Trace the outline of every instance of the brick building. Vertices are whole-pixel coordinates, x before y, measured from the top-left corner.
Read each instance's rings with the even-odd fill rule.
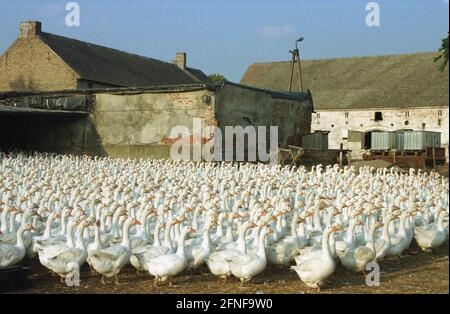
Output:
[[[329,148],[334,149],[343,144],[344,148],[356,151],[371,147],[366,135],[373,131],[393,131],[406,129],[435,131],[443,133],[441,139],[448,158],[449,124],[449,74],[447,65],[444,72],[438,71],[438,64],[433,61],[438,53],[418,53],[412,54],[330,59],[302,61],[302,71],[304,84],[314,95],[314,112],[312,118],[312,131],[329,131]],[[242,78],[241,84],[281,91],[289,89],[290,62],[273,62],[251,64]],[[294,78],[293,86],[299,86],[298,73]]]
[[[11,46],[0,58],[0,91],[41,91],[129,87],[143,87],[205,83],[209,82],[207,76],[197,69],[186,67],[186,53],[181,52],[176,54],[176,60],[172,63],[165,62],[81,41],[43,32],[41,23],[36,21],[21,22],[19,36]]]
[[[20,24],[20,36],[0,58],[0,150],[22,149],[65,153],[133,157],[168,158],[172,142],[179,138],[170,134],[175,127],[186,127],[188,133],[181,136],[195,137],[193,122],[196,118],[201,120],[202,127],[217,126],[222,130],[228,126],[241,127],[278,126],[278,142],[280,146],[298,145],[301,136],[311,132],[312,97],[310,93],[292,93],[276,92],[227,82],[219,85],[211,83],[202,71],[186,66],[186,53],[177,53],[176,60],[171,63],[131,54],[125,52],[43,32],[39,22],[25,22]]]

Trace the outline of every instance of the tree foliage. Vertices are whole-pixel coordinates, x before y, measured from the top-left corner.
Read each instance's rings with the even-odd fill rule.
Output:
[[[447,37],[442,39],[442,43],[440,48],[439,49],[440,55],[435,58],[434,61],[435,62],[441,60],[441,64],[439,66],[440,71],[444,71],[445,68],[448,63],[449,51],[449,35],[447,35]]]
[[[212,82],[217,83],[227,82],[228,81],[224,75],[217,73],[213,74],[212,74],[207,77],[212,81]]]

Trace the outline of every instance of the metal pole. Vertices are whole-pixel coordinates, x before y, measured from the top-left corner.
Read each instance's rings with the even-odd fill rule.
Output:
[[[299,73],[300,87],[300,91],[302,92],[304,91],[303,87],[303,83],[301,67],[301,60],[300,58],[299,51],[297,48],[297,55],[298,61]]]
[[[290,71],[290,76],[289,87],[288,91],[291,92],[292,90],[292,85],[294,69],[295,61],[295,53],[294,51],[290,51],[290,52],[292,55]]]

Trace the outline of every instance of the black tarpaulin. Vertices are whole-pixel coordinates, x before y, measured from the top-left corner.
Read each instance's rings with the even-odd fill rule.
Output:
[[[8,107],[17,108],[24,108],[45,110],[60,111],[71,111],[86,112],[90,112],[91,104],[92,102],[90,96],[76,96],[54,97],[43,97],[39,95],[32,95],[32,96],[12,98],[6,100],[3,104]]]

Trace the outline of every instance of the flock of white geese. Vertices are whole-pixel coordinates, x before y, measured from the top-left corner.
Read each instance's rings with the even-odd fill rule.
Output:
[[[82,157],[39,153],[30,154],[13,153],[0,156],[0,267],[18,264],[25,258],[38,258],[41,264],[64,279],[87,262],[92,271],[101,274],[102,284],[108,277],[118,284],[118,276],[124,266],[130,263],[139,271],[148,273],[154,277],[154,285],[164,282],[172,283],[170,279],[186,270],[206,264],[211,273],[225,280],[232,275],[239,278],[242,284],[259,274],[270,264],[290,266],[307,286],[319,289],[326,278],[332,275],[338,263],[355,272],[363,272],[370,261],[382,262],[385,257],[400,257],[414,239],[423,251],[433,250],[448,241],[449,181],[435,172],[427,173],[411,170],[407,174],[392,170],[363,167],[358,172],[352,167],[343,168],[318,165],[309,170],[303,167],[295,168],[259,164],[213,163],[161,160],[132,160]]]

